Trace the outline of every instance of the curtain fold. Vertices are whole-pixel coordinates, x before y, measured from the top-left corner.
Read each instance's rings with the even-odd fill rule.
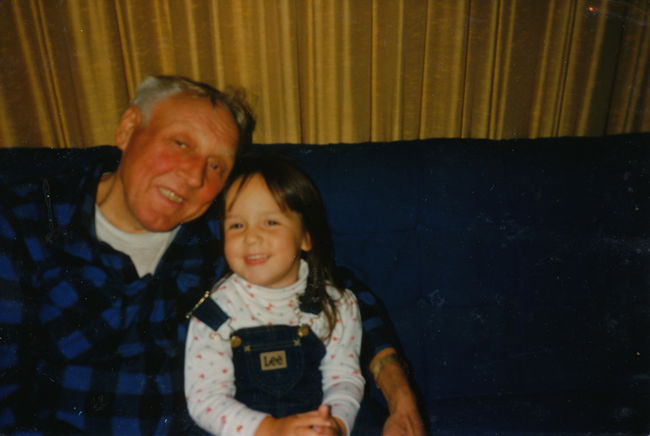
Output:
[[[616,63],[616,77],[606,129],[609,132],[650,131],[650,25],[650,1],[634,1],[629,4],[624,14],[619,15],[615,18],[625,27],[621,40]]]
[[[253,140],[259,143],[348,143],[442,137],[508,138],[577,135],[600,135],[650,130],[650,0],[391,0],[34,0],[0,0],[0,145],[66,147],[114,143],[113,130],[141,78],[153,74],[181,74],[224,88],[245,88],[259,123]]]

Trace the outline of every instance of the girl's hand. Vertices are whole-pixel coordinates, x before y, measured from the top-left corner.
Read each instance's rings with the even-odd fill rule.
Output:
[[[345,430],[345,426],[341,420],[331,415],[331,411],[330,406],[323,404],[319,406],[316,412],[320,417],[327,420],[331,424],[327,427],[316,427],[314,428],[319,435],[334,436],[346,436]]]
[[[316,411],[312,411],[300,414],[291,415],[283,418],[275,418],[271,416],[265,417],[256,431],[255,436],[307,436],[334,435],[338,436],[338,433],[331,431],[332,421],[319,412],[323,406]],[[329,407],[327,411],[329,415]]]

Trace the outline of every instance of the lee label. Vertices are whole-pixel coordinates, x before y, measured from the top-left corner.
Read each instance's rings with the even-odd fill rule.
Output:
[[[287,367],[286,354],[284,350],[260,353],[261,369],[264,371],[282,369]]]

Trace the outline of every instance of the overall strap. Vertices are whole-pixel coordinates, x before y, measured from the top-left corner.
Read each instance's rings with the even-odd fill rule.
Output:
[[[206,298],[192,313],[192,315],[214,330],[217,331],[220,327],[229,317],[220,307],[215,301],[210,298]]]

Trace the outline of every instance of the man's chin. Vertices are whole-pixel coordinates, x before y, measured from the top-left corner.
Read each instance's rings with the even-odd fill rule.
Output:
[[[139,220],[143,228],[150,232],[165,232],[172,231],[180,225],[184,223],[192,221],[200,217],[205,211],[201,211],[190,215],[184,213],[182,217],[180,214],[165,214],[161,213],[157,214],[151,214],[148,216],[140,216]]]
[[[174,223],[176,224],[168,225],[161,225],[151,226],[145,227],[148,232],[160,232],[160,233],[164,232],[168,232],[173,230],[177,227],[183,223]]]
[[[150,232],[168,232],[173,230],[181,224],[182,224],[182,221],[175,219],[157,219],[155,220],[141,220],[141,224],[145,231]]]

